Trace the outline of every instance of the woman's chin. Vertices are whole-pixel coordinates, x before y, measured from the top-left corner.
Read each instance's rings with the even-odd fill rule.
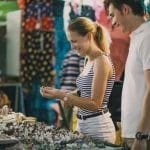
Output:
[[[76,53],[80,56],[84,56],[82,57],[86,56],[82,53]]]
[[[77,51],[75,52],[79,55],[80,55],[82,54]]]

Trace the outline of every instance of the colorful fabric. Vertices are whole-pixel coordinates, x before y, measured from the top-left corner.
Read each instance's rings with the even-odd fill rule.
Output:
[[[52,61],[53,57],[53,45],[52,40],[53,42],[53,36],[52,32],[47,32],[33,31],[29,33],[26,33],[25,36],[25,47],[26,51],[21,55],[21,79],[23,83],[23,85],[27,85],[30,86],[35,77],[38,76],[43,84],[47,84],[52,85],[54,84],[54,74],[55,76],[54,66]],[[41,45],[41,34],[43,37],[43,39],[45,39]]]
[[[61,68],[65,54],[69,51],[67,50],[70,50],[70,45],[69,41],[68,41],[65,33],[63,27],[63,18],[61,17],[55,17],[54,19],[55,35],[55,55],[56,53],[55,58],[55,69],[56,73],[55,80],[56,78],[55,83],[56,88],[60,88],[60,74]]]
[[[68,91],[72,91],[76,89],[77,88],[76,85],[76,79],[80,73],[82,68],[83,68],[84,62],[84,58],[80,56],[75,52],[77,51],[71,50],[65,55],[65,56],[62,67],[61,75],[60,77],[61,79],[60,84],[60,88],[63,90]]]
[[[43,17],[45,16],[41,17],[41,21],[40,19],[41,23],[40,21],[41,27],[41,29],[45,30],[49,30],[52,29],[53,25],[53,20],[51,18],[47,17]]]
[[[54,43],[53,18],[52,1],[47,1],[41,2],[34,0],[36,1],[29,1],[26,5],[23,15],[23,35],[22,33],[23,40],[24,50],[21,54],[21,80],[24,86],[26,87],[30,87],[35,77],[37,77],[41,80],[40,82],[44,84],[54,85],[54,78],[55,74],[53,61],[54,51]]]
[[[25,100],[26,106],[26,110],[27,116],[32,116],[36,117],[38,121],[41,121],[46,123],[50,125],[55,125],[57,118],[57,113],[53,108],[52,110],[51,105],[56,104],[56,101],[53,99],[47,99],[42,97],[39,91],[40,91],[41,84],[40,83],[38,79],[35,79],[32,83],[29,94],[27,96]]]
[[[77,88],[76,84],[76,80],[78,76],[82,70],[84,65],[84,57],[79,56],[76,52],[76,51],[71,49],[71,50],[67,51],[69,52],[65,55],[63,62],[60,78],[60,89],[61,89],[65,91],[72,91],[76,89]],[[73,111],[75,111],[76,107],[72,107],[74,108],[63,108],[64,112],[64,116],[66,119],[63,118],[62,123],[62,127],[64,127],[67,123],[67,127],[74,131],[75,130],[76,122],[77,119],[74,114],[77,114]],[[67,122],[64,122],[65,121]]]

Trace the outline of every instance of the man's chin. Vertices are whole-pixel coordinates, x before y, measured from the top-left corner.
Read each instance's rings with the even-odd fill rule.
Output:
[[[124,33],[128,33],[129,31],[127,29],[123,28],[121,28],[121,31]]]

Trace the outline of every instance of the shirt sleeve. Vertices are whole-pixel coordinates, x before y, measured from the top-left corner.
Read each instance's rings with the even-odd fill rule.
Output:
[[[149,41],[150,37],[150,35],[149,33],[147,37],[146,35],[141,44],[140,50],[140,54],[139,52],[142,62],[143,66],[143,70],[145,70],[150,69],[150,39]]]

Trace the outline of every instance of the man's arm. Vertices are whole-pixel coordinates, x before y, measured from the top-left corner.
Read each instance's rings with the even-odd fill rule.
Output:
[[[142,112],[138,128],[137,130],[145,133],[150,133],[150,69],[146,70],[145,70],[144,74],[146,86],[146,89],[144,98],[143,103],[144,101],[143,105]]]
[[[141,115],[139,123],[137,130],[138,131],[142,132],[142,133],[146,134],[150,133],[150,69],[149,69],[145,71],[144,74],[146,84],[146,88],[145,93],[143,101],[144,99],[144,101],[141,113]],[[147,150],[147,140],[135,140],[132,147],[132,150]]]

